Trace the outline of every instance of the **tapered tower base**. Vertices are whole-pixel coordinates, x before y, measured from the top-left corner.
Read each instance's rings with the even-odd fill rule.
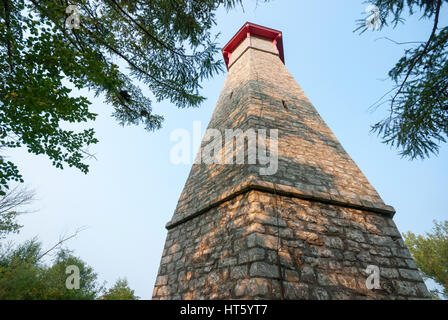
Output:
[[[412,299],[429,298],[427,289],[392,219],[395,210],[384,202],[343,148],[285,67],[281,32],[247,23],[235,36],[223,50],[229,73],[209,126],[224,133],[226,129],[257,130],[278,130],[278,148],[274,150],[273,137],[268,138],[269,154],[279,159],[270,175],[261,173],[266,164],[195,164],[192,168],[172,219],[167,225],[168,233],[153,294],[153,299]],[[206,140],[201,145],[199,156],[203,153],[210,141]]]

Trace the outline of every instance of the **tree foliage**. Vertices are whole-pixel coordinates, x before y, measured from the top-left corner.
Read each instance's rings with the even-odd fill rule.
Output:
[[[0,197],[0,240],[10,233],[17,233],[21,227],[16,221],[17,216],[25,212],[24,207],[31,203],[34,199],[35,195],[34,191],[22,187],[17,186],[10,190],[4,195]]]
[[[114,286],[107,290],[103,284],[99,283],[97,275],[91,267],[78,257],[74,256],[69,250],[60,248],[56,253],[52,263],[48,265],[42,262],[42,258],[45,254],[41,244],[38,240],[34,239],[17,246],[0,246],[0,300],[6,300],[10,299],[19,300],[91,300],[95,299],[116,300],[135,300],[139,299],[130,288],[126,280],[118,279]],[[68,266],[78,266],[80,273],[80,285],[79,289],[68,289],[66,285],[66,280],[69,275],[66,272]]]
[[[419,43],[410,48],[405,50],[404,55],[389,72],[389,76],[396,85],[378,102],[376,106],[387,103],[390,109],[388,117],[372,126],[372,131],[381,136],[384,142],[399,149],[402,156],[412,159],[428,157],[432,154],[437,154],[441,144],[446,142],[448,135],[448,26],[440,26],[440,15],[442,7],[448,4],[448,0],[370,0],[366,2],[378,7],[382,27],[390,25],[395,28],[398,24],[406,21],[403,17],[407,14],[412,15],[419,12],[422,19],[432,20],[432,30],[428,31],[429,35],[427,41]],[[359,30],[366,31],[365,20],[360,20]]]
[[[140,298],[134,294],[134,290],[130,289],[130,288],[126,279],[118,279],[114,285],[114,286],[109,289],[100,299],[105,300],[137,300]]]
[[[406,243],[417,265],[425,277],[433,280],[443,288],[443,291],[433,290],[432,293],[434,297],[443,297],[448,300],[448,220],[441,223],[435,221],[432,233],[428,233],[424,236],[415,234],[411,232],[403,235]]]
[[[222,70],[222,62],[215,57],[219,49],[210,31],[215,22],[215,11],[220,6],[230,9],[242,0],[96,0],[1,0],[0,5],[0,105],[0,148],[26,147],[30,153],[47,155],[54,166],[61,169],[65,166],[76,167],[86,174],[88,167],[85,161],[89,154],[88,147],[98,142],[93,129],[75,130],[73,124],[93,121],[97,116],[89,110],[90,102],[84,96],[75,96],[71,93],[74,88],[87,88],[104,97],[106,102],[113,107],[113,116],[123,125],[143,124],[148,131],[159,129],[164,118],[152,112],[151,100],[136,83],[142,84],[149,89],[156,102],[167,99],[180,108],[198,106],[205,98],[199,94],[201,80],[212,76]],[[23,181],[16,164],[0,156],[0,193],[4,193],[10,181]],[[66,11],[69,5],[76,5],[79,11],[80,24],[78,29],[74,24],[73,12]]]
[[[103,288],[97,281],[97,274],[84,262],[80,259],[72,255],[69,251],[61,249],[57,253],[52,265],[48,266],[42,263],[40,259],[43,253],[41,243],[34,239],[14,248],[9,247],[0,252],[0,300],[12,299],[17,300],[89,300],[94,299],[102,292]],[[67,275],[66,272],[66,266],[77,266],[80,271],[80,289],[67,289],[66,284]]]
[[[104,286],[97,281],[97,275],[92,268],[79,258],[73,255],[69,250],[62,248],[62,245],[72,238],[76,237],[81,230],[77,230],[74,234],[61,238],[57,243],[47,250],[43,250],[41,243],[36,238],[15,246],[12,242],[5,243],[4,237],[11,233],[17,233],[22,226],[16,222],[16,216],[27,211],[23,210],[35,199],[35,192],[18,185],[4,196],[0,196],[0,300],[8,299],[21,300],[40,299],[62,300],[74,299],[78,300],[95,299],[105,296],[115,300],[122,300],[138,299],[128,285],[126,280],[119,279],[114,286],[106,292]],[[68,275],[66,268],[70,266],[77,266],[79,270],[79,289],[68,289],[66,283]],[[48,265],[42,261],[47,258],[55,252],[52,263]]]

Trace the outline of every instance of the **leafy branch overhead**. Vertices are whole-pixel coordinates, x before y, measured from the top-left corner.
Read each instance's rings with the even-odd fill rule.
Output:
[[[219,49],[210,31],[215,22],[215,12],[220,5],[230,9],[242,1],[238,0],[110,0],[98,1],[80,0],[76,1],[54,0],[1,0],[0,9],[0,129],[0,148],[6,149],[24,146],[33,154],[46,154],[57,168],[67,165],[75,167],[86,173],[89,169],[84,159],[89,155],[85,148],[98,142],[92,129],[77,131],[65,129],[66,124],[80,123],[94,120],[97,116],[89,110],[90,102],[84,97],[71,95],[72,88],[87,88],[105,97],[106,102],[113,107],[113,116],[123,125],[134,125],[143,124],[149,132],[160,128],[163,118],[152,112],[151,99],[134,84],[136,80],[148,87],[157,102],[166,99],[181,108],[198,106],[205,98],[199,94],[201,80],[212,76],[223,70],[220,59],[216,59]],[[22,181],[17,165],[0,156],[0,194],[4,194],[10,180]],[[80,28],[67,29],[65,23],[70,14],[65,11],[69,5],[76,5],[79,10]],[[128,71],[122,72],[115,60],[128,67]]]
[[[388,104],[390,109],[389,116],[372,126],[372,130],[382,137],[384,142],[400,149],[400,154],[411,159],[428,157],[432,154],[437,154],[441,143],[445,143],[448,136],[448,26],[440,26],[441,11],[444,5],[448,4],[448,0],[370,0],[369,3],[377,6],[379,10],[379,16],[383,27],[390,24],[394,27],[404,22],[403,15],[407,13],[411,15],[417,11],[421,12],[422,18],[432,20],[432,28],[429,32],[427,41],[421,43],[405,51],[404,55],[389,72],[389,76],[396,85],[374,106],[378,107],[383,104]],[[359,30],[366,31],[364,20],[360,20]]]

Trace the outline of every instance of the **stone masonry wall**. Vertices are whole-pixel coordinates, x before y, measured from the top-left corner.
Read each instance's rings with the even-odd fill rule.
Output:
[[[252,176],[256,176],[257,180],[295,188],[297,193],[312,194],[316,196],[368,207],[379,207],[393,212],[393,208],[388,208],[380,197],[325,123],[277,55],[263,51],[257,47],[247,47],[247,40],[240,44],[244,49],[242,54],[232,65],[208,127],[220,130],[224,138],[226,129],[255,129],[278,130],[278,171],[272,175],[259,176],[259,171],[264,165],[194,164],[187,180],[171,222],[175,222],[199,211],[220,199],[221,195],[232,193],[239,185],[243,184]],[[203,141],[201,151],[212,141]],[[254,46],[260,43],[256,38],[252,40]],[[263,41],[262,49],[267,45]],[[285,101],[287,108],[282,105]]]
[[[315,202],[256,191],[252,191],[238,196],[203,214],[169,230],[152,299],[280,299],[281,281],[285,299],[395,299],[428,298],[428,292],[414,263],[392,219],[378,214]],[[365,283],[368,275],[365,270],[368,265],[377,265],[380,270],[380,290],[368,290]],[[277,256],[280,262],[280,277]]]
[[[231,56],[229,73],[208,127],[219,130],[224,134],[225,129],[266,129],[278,129],[278,171],[272,175],[259,175],[260,164],[194,164],[181,195],[172,219],[167,225],[168,233],[153,294],[153,299],[281,299],[355,299],[413,299],[428,298],[427,289],[392,219],[395,210],[385,203],[325,123],[280,59],[272,42],[254,37],[244,40]],[[366,268],[369,264],[379,267],[381,289],[370,290],[366,289]],[[209,142],[203,141],[201,151]]]

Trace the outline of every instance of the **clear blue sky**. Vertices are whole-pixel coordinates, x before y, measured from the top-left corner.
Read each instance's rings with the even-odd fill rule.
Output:
[[[227,74],[224,73],[203,83],[202,94],[208,99],[200,108],[179,110],[168,102],[154,104],[154,110],[166,118],[162,129],[154,133],[148,133],[141,127],[120,127],[111,116],[111,108],[90,93],[86,93],[93,103],[92,110],[100,114],[94,125],[100,142],[90,150],[96,154],[97,160],[90,160],[90,172],[87,176],[69,167],[62,171],[51,166],[50,161],[44,157],[31,155],[22,149],[9,154],[19,165],[27,185],[36,189],[39,200],[34,205],[40,211],[20,217],[20,222],[25,225],[17,240],[29,239],[37,234],[47,248],[56,242],[61,234],[69,233],[82,226],[89,227],[67,245],[98,272],[100,280],[107,281],[109,286],[119,277],[126,277],[139,296],[150,300],[166,236],[165,223],[170,220],[190,169],[190,165],[174,165],[170,163],[170,149],[174,144],[170,139],[170,133],[179,127],[192,131],[193,121],[202,121],[203,128],[207,125]],[[223,46],[246,21],[281,30],[284,38],[286,65],[308,96],[320,114],[387,204],[393,205],[397,211],[395,220],[401,232],[409,230],[420,234],[430,230],[434,219],[447,219],[448,146],[444,145],[439,156],[423,161],[410,161],[400,158],[396,151],[381,143],[377,137],[369,133],[369,126],[386,114],[385,108],[371,114],[367,108],[391,88],[391,83],[385,79],[389,70],[402,55],[404,47],[377,38],[387,36],[400,42],[427,40],[431,30],[431,24],[416,17],[394,30],[388,28],[380,32],[368,32],[360,36],[352,32],[356,26],[356,20],[363,16],[366,5],[360,1],[347,0],[295,1],[277,0],[266,4],[250,1],[245,4],[245,13],[239,7],[229,12],[219,10],[214,32],[220,32],[219,43]],[[445,7],[440,25],[447,25],[448,12]]]

